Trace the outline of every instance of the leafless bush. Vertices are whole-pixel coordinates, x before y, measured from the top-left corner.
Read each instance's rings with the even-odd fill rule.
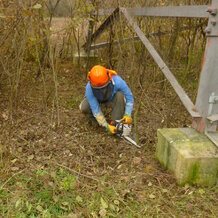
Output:
[[[114,23],[112,31],[110,27],[95,43],[106,41],[111,42],[109,47],[98,51],[104,62],[107,67],[113,66],[116,71],[124,77],[137,97],[136,101],[140,106],[136,109],[137,115],[139,108],[143,111],[146,107],[155,109],[163,121],[163,125],[167,126],[170,125],[170,118],[175,102],[176,94],[172,92],[174,96],[169,99],[169,91],[171,88],[143,45],[140,41],[130,40],[124,44],[113,44],[114,41],[119,41],[125,38],[134,38],[136,35],[129,26],[125,19],[122,17]],[[204,31],[208,21],[203,19],[153,18],[140,17],[135,19],[138,25],[147,36],[164,60],[168,65],[186,91],[194,102],[197,91],[197,86],[200,75],[201,67],[201,62],[203,57],[206,39]],[[114,6],[118,5],[127,7],[144,6],[154,6],[208,4],[207,0],[197,1],[151,1],[121,1],[105,2]],[[152,87],[159,85],[165,95],[166,106],[168,104],[168,112],[165,114],[158,110],[159,106],[154,102],[147,102],[148,106],[143,103],[142,99],[148,98],[147,93],[152,93],[149,95],[155,95],[152,91]],[[98,7],[105,5],[99,1]]]
[[[0,80],[1,84],[7,84],[7,90],[9,102],[10,119],[20,100],[23,96],[19,95],[22,79],[25,73],[24,69],[27,64],[31,64],[31,76],[39,79],[43,84],[42,89],[43,109],[47,106],[50,93],[47,83],[47,71],[52,72],[53,77],[49,78],[54,82],[53,90],[55,94],[55,104],[58,109],[58,89],[57,76],[58,70],[56,58],[61,58],[72,57],[77,50],[80,58],[81,46],[87,37],[88,18],[94,23],[91,32],[97,29],[101,21],[105,19],[94,15],[98,8],[105,8],[121,6],[129,7],[142,6],[154,6],[196,4],[207,4],[208,0],[194,1],[189,0],[179,1],[153,1],[149,0],[127,1],[116,0],[112,1],[103,1],[97,0],[89,1],[85,0],[81,1],[63,1],[57,0],[53,1],[49,0],[46,2],[42,0],[36,1],[22,1],[20,0],[14,1],[5,0],[0,2]],[[181,20],[171,19],[149,18],[137,18],[137,22],[145,34],[149,35],[149,39],[154,43],[156,48],[164,59],[175,71],[178,77],[184,80],[190,74],[193,79],[192,71],[196,72],[200,72],[199,66],[204,49],[205,41],[205,36],[203,30],[206,23],[204,20],[192,19],[194,20],[186,19]],[[107,41],[111,42],[111,46],[103,51],[99,51],[99,55],[102,59],[102,63],[123,73],[134,92],[146,88],[145,77],[144,71],[154,71],[153,80],[156,82],[159,72],[143,45],[139,42],[130,41],[126,44],[113,45],[114,41],[129,37],[134,37],[135,33],[129,28],[125,20],[121,17],[119,21],[108,31],[103,34],[99,41]],[[51,29],[53,19],[55,15],[66,15],[66,9],[69,16],[69,23],[64,26],[62,38],[60,45],[53,41],[51,36],[57,34]],[[164,81],[164,77],[159,79]],[[197,79],[198,75],[193,77]],[[182,76],[182,71],[185,72]]]
[[[5,82],[8,86],[9,99],[10,117],[12,119],[14,109],[16,109],[19,101],[19,92],[21,85],[21,79],[24,74],[24,68],[28,63],[32,63],[32,77],[37,76],[41,76],[43,81],[44,87],[43,98],[46,99],[46,90],[45,77],[43,68],[50,63],[48,62],[49,46],[49,22],[44,17],[46,13],[44,1],[33,1],[32,3],[24,1],[1,1],[1,15],[2,13],[1,21],[0,60],[0,66],[2,70],[2,76]]]

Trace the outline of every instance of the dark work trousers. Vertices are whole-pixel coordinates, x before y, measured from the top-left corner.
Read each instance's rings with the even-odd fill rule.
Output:
[[[102,108],[102,106],[108,108],[112,108],[111,119],[114,120],[120,120],[124,116],[125,108],[125,98],[123,93],[118,91],[113,97],[112,101],[103,103],[100,103],[100,107]],[[93,115],[89,104],[87,99],[85,98],[81,103],[79,107],[82,112],[83,113],[87,115],[90,119],[95,119]]]

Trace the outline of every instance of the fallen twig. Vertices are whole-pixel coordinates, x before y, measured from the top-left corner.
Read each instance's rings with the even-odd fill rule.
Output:
[[[4,187],[12,178],[21,173],[25,170],[24,169],[14,174],[7,180],[5,182],[1,187],[0,190],[1,191]]]
[[[57,163],[57,165],[64,168],[70,172],[74,173],[78,175],[86,178],[91,179],[98,182],[100,181],[98,179],[91,176],[86,175],[78,172],[68,167],[61,164]]]

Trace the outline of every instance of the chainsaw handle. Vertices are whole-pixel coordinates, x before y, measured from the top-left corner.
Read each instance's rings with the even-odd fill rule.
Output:
[[[120,122],[115,121],[116,130],[116,134],[120,136],[121,137],[123,133],[123,124],[124,123]]]

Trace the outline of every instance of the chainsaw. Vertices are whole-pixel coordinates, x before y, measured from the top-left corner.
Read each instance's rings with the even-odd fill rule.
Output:
[[[116,120],[114,124],[115,127],[116,125],[116,135],[120,137],[122,137],[132,144],[136,146],[137,148],[141,148],[141,146],[136,143],[130,136],[131,132],[131,125],[123,123],[122,121],[118,120]]]

